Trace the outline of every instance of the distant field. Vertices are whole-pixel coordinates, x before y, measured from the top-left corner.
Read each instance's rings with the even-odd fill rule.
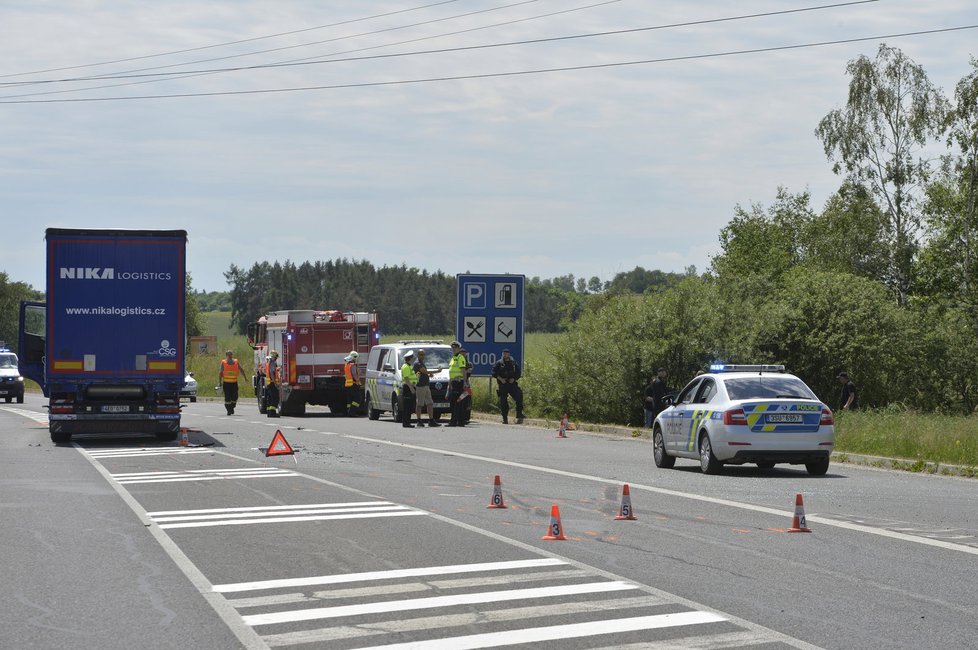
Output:
[[[231,312],[202,312],[202,316],[204,321],[204,334],[210,336],[216,336],[219,338],[232,336],[233,334],[229,327],[231,316]]]

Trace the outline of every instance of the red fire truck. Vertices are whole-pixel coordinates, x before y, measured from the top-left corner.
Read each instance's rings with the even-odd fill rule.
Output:
[[[367,312],[296,310],[270,312],[248,326],[248,339],[254,351],[254,384],[260,413],[266,413],[267,407],[264,393],[266,361],[272,350],[278,351],[281,377],[280,390],[280,414],[285,415],[304,415],[306,404],[328,406],[333,413],[346,413],[347,395],[344,388],[344,359],[352,350],[359,353],[358,364],[361,378],[365,377],[366,362],[370,349],[379,342],[377,314]]]

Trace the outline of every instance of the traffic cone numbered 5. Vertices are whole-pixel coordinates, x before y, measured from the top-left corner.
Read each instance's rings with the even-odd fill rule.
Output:
[[[621,505],[618,516],[615,517],[615,520],[637,520],[633,512],[630,497],[630,490],[628,484],[624,484],[623,488]]]
[[[802,532],[811,533],[812,531],[807,525],[802,494],[796,494],[795,507],[791,528],[788,529],[787,532],[796,533]]]
[[[496,475],[494,481],[493,491],[490,502],[487,508],[492,509],[499,509],[508,507],[504,503],[501,488],[501,484],[499,475]]]
[[[554,504],[552,506],[549,525],[548,534],[542,537],[543,540],[564,540],[568,539],[564,536],[560,516],[558,505]]]

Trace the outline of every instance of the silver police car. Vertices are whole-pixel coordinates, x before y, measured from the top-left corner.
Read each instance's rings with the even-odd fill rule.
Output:
[[[703,473],[717,474],[724,464],[754,463],[761,468],[770,468],[779,463],[803,464],[811,475],[823,475],[827,472],[835,436],[833,413],[800,378],[784,372],[784,365],[728,365],[718,364],[688,383],[656,419],[653,426],[654,462],[660,468],[672,468],[677,458],[699,459]]]

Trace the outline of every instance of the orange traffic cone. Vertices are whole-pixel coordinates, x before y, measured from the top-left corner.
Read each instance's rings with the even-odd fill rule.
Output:
[[[564,413],[560,421],[557,438],[566,438],[566,432],[568,428],[568,417],[566,413]]]
[[[181,428],[180,430],[181,434],[179,442],[179,446],[189,446],[188,428]]]
[[[629,485],[625,483],[623,487],[622,499],[619,514],[615,518],[615,520],[637,520],[637,517],[634,516],[631,504]]]
[[[552,506],[548,534],[541,538],[544,540],[564,540],[568,539],[564,536],[560,516],[558,505],[554,504]]]
[[[494,509],[506,508],[503,498],[501,488],[501,484],[499,475],[495,475],[493,491],[490,502],[487,508]]]
[[[786,531],[791,533],[805,532],[810,533],[812,531],[807,525],[804,509],[802,493],[796,494],[795,509],[791,527]]]

